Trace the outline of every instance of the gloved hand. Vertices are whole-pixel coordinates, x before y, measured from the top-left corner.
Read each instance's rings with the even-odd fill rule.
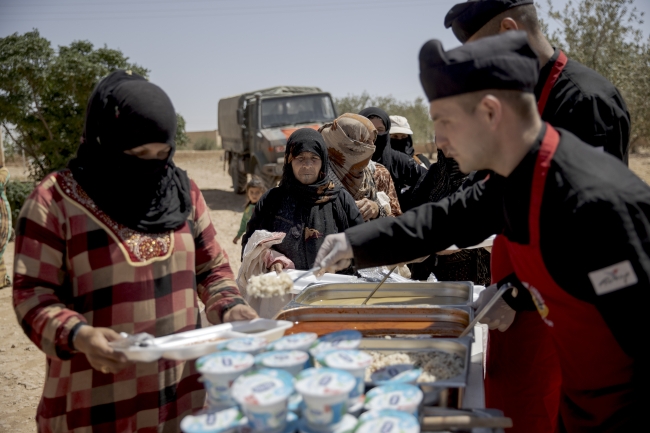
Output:
[[[502,332],[506,331],[510,326],[513,323],[516,313],[501,297],[484,316],[479,322],[482,323],[487,324],[490,330],[497,329]],[[477,313],[481,311],[486,304],[491,300],[498,290],[498,284],[494,284],[489,286],[479,294],[478,300],[470,304],[471,307],[475,309]]]
[[[317,276],[321,276],[327,272],[333,273],[340,270],[343,270],[349,267],[353,258],[353,250],[344,232],[333,235],[328,235],[325,239],[315,259],[315,266],[320,266],[321,270],[316,273]]]

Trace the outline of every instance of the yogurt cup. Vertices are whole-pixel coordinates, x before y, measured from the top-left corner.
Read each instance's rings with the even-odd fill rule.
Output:
[[[385,409],[384,410],[370,411],[363,414],[359,417],[359,421],[353,433],[371,433],[384,432],[407,433],[420,433],[420,425],[416,417],[408,413],[395,410]]]
[[[406,384],[396,383],[375,387],[367,393],[364,406],[367,411],[375,410],[392,409],[408,413],[417,416],[418,408],[423,398],[423,393],[417,386]]]
[[[206,411],[184,417],[180,424],[180,428],[183,433],[236,433],[238,428],[246,423],[246,419],[241,411],[236,408],[232,408],[221,411]]]
[[[267,352],[259,355],[255,358],[256,365],[261,368],[272,368],[284,370],[293,376],[295,376],[307,366],[309,362],[309,354],[303,351],[295,350],[284,350],[282,351]]]
[[[286,371],[274,369],[261,369],[246,373],[238,378],[233,384],[231,392],[233,398],[241,407],[248,420],[248,425],[254,432],[283,432],[287,424],[288,400],[293,391],[293,378]]]
[[[375,371],[371,376],[371,382],[377,385],[381,385],[393,383],[399,383],[416,384],[422,372],[422,368],[414,368],[414,365],[410,364],[398,364],[396,365],[388,366]]]
[[[350,399],[355,400],[363,394],[365,390],[365,376],[366,370],[372,363],[372,357],[365,352],[358,350],[335,350],[322,353],[317,356],[318,362],[326,367],[339,369],[347,371],[355,377],[356,381],[356,385],[350,394]]]
[[[318,428],[331,426],[340,423],[347,411],[347,405],[350,392],[356,387],[356,379],[349,373],[342,370],[327,368],[310,368],[298,374],[295,385],[297,391],[302,395],[304,404],[302,414],[311,427]]]
[[[217,345],[217,350],[225,350],[229,351],[249,353],[254,356],[264,351],[268,343],[266,339],[262,337],[243,337],[232,339]]]
[[[286,419],[286,425],[282,433],[295,433],[298,428],[299,420],[297,415],[288,411]],[[238,433],[257,433],[257,431],[252,429],[248,424],[243,426],[239,427]]]
[[[230,397],[230,389],[235,379],[252,368],[255,360],[253,356],[245,353],[225,351],[211,354],[199,358],[196,362],[197,370],[203,375],[202,379],[208,395],[208,402],[210,406],[217,407],[235,403]]]
[[[331,350],[357,349],[359,346],[363,335],[359,331],[351,330],[343,330],[324,335],[312,344],[310,351],[312,356],[316,357],[321,354]]]
[[[333,426],[321,427],[317,427],[311,426],[304,417],[299,421],[298,428],[299,433],[352,433],[357,424],[357,418],[349,414],[345,414],[341,422]]]
[[[271,343],[267,347],[268,351],[297,350],[304,351],[308,351],[312,344],[317,340],[318,336],[316,333],[308,332],[294,334],[285,336]]]

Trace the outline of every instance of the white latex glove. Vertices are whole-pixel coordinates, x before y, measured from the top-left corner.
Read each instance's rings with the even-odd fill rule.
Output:
[[[353,251],[351,246],[344,233],[332,235],[328,235],[325,239],[315,259],[315,266],[321,267],[321,270],[315,275],[320,276],[326,273],[335,273],[336,271],[343,270],[349,267],[353,258]]]
[[[490,330],[498,329],[499,331],[503,332],[507,330],[514,320],[516,313],[501,297],[484,316],[480,321],[482,323],[487,324]],[[494,284],[489,286],[479,294],[477,301],[470,303],[471,307],[475,309],[477,313],[482,311],[483,307],[491,300],[498,290],[497,284]]]

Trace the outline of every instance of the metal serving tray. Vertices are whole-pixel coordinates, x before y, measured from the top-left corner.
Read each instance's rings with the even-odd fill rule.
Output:
[[[389,305],[419,305],[417,299],[411,302],[395,301],[394,298],[426,298],[426,305],[438,305],[442,306],[452,305],[465,306],[472,300],[473,288],[473,283],[469,282],[410,282],[406,283],[384,283],[372,297],[370,307]],[[321,306],[330,307],[334,305],[357,305],[369,295],[376,286],[376,283],[327,283],[314,285],[303,290],[289,305],[294,306]],[[319,304],[319,300],[341,300],[341,304]],[[346,304],[346,300],[361,300],[355,304]]]
[[[460,375],[444,380],[418,384],[425,394],[425,403],[453,407],[460,407],[464,390],[467,386],[468,380],[472,338],[468,337],[453,339],[438,338],[434,339],[372,338],[365,338],[361,340],[359,350],[374,351],[385,353],[426,352],[439,351],[458,354],[464,361],[463,371]],[[371,382],[366,386],[374,386]]]
[[[453,338],[454,334],[459,335],[473,318],[473,311],[471,307],[462,306],[450,307],[428,306],[396,305],[390,307],[384,306],[299,306],[281,311],[274,319],[279,320],[284,320],[296,323],[294,331],[301,332],[301,322],[318,322],[322,326],[314,331],[320,334],[344,329],[357,329],[367,337],[377,337],[386,335],[423,334]],[[432,327],[422,328],[422,333],[413,328],[409,330],[406,324],[404,331],[388,332],[386,329],[399,327],[393,324],[401,322],[432,322]],[[356,328],[354,323],[358,324],[364,322]],[[331,326],[325,326],[328,322]]]

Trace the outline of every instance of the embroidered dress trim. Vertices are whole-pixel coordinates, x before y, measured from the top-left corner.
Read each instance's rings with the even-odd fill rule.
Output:
[[[102,212],[74,179],[70,170],[63,170],[54,177],[56,188],[62,196],[68,199],[77,207],[83,211],[112,237],[125,255],[127,262],[133,266],[145,266],[153,262],[167,260],[174,249],[174,237],[172,231],[158,234],[143,233],[136,231],[114,221],[106,214]]]

